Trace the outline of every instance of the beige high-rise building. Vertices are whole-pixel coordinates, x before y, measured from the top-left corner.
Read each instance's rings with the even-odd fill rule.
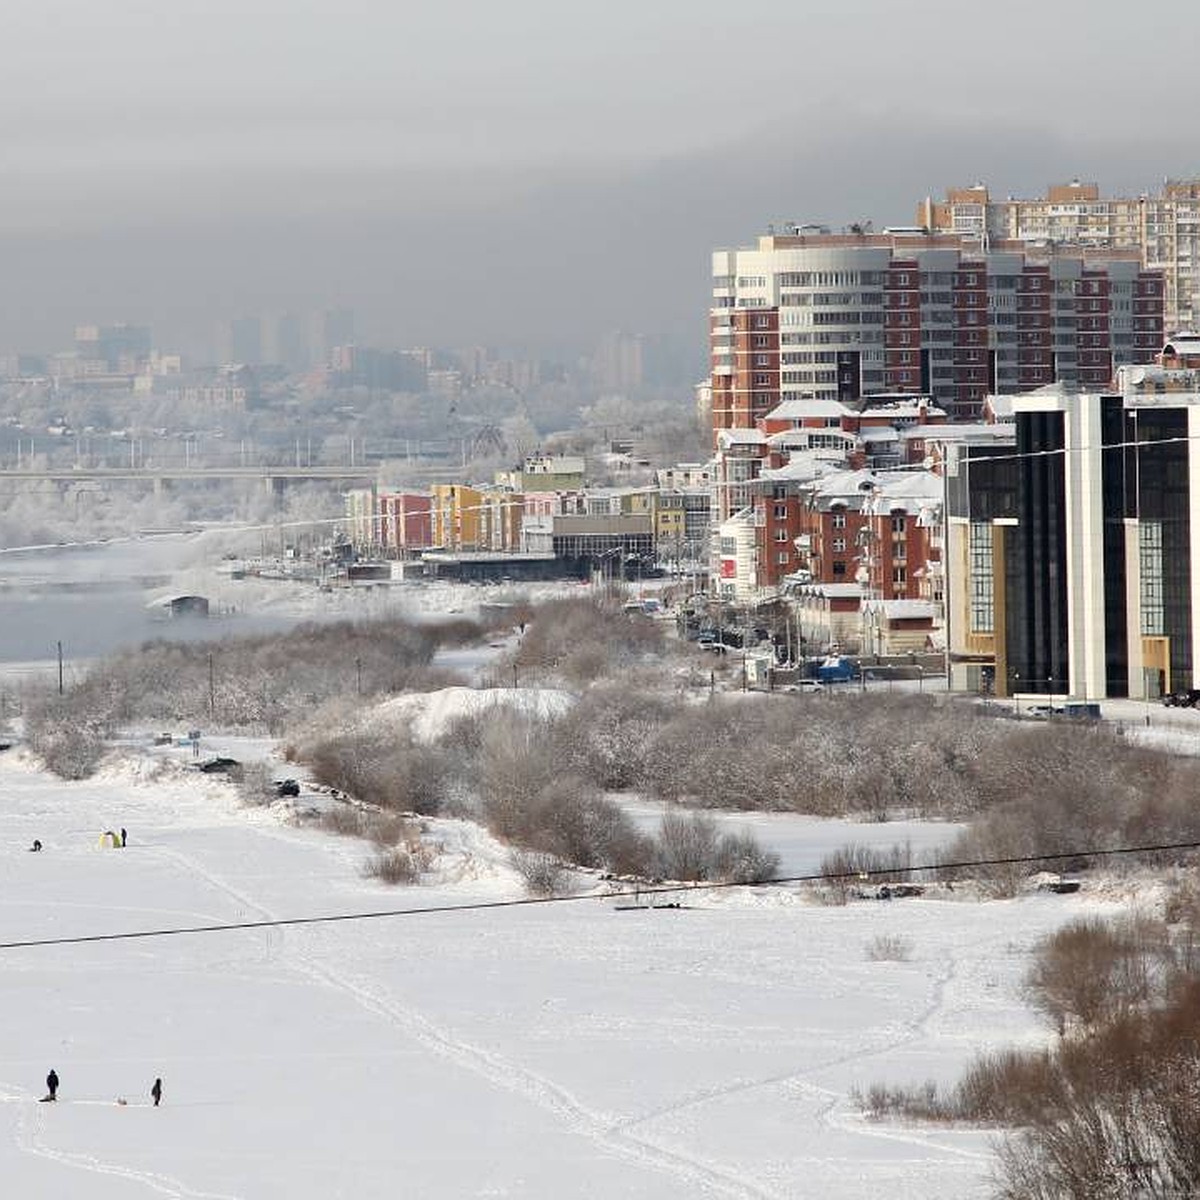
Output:
[[[1138,248],[1144,267],[1164,273],[1165,324],[1168,333],[1200,327],[1200,179],[1167,180],[1160,192],[1136,197],[1102,198],[1098,184],[1076,180],[1048,187],[1045,197],[993,199],[984,184],[948,189],[944,202],[927,198],[918,204],[917,223],[933,232],[949,232],[978,237],[985,242],[1008,241],[1065,243],[1104,248]]]

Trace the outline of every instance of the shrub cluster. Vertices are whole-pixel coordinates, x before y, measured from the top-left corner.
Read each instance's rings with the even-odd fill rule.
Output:
[[[1111,922],[1083,919],[1065,927],[1042,941],[1027,983],[1037,1006],[1066,1034],[1050,1049],[1000,1051],[978,1057],[955,1087],[944,1093],[930,1082],[915,1088],[871,1087],[860,1100],[871,1115],[1006,1125],[1015,1129],[1000,1145],[997,1195],[1005,1200],[1200,1195],[1200,971],[1195,954],[1193,930],[1142,917]]]
[[[778,860],[745,834],[720,834],[713,819],[703,814],[688,816],[668,813],[656,837],[641,833],[624,810],[602,792],[601,781],[610,780],[617,766],[587,772],[588,753],[578,749],[574,716],[553,720],[517,710],[500,710],[458,720],[436,743],[424,745],[400,737],[389,741],[368,733],[354,732],[326,737],[308,748],[294,747],[319,781],[388,810],[433,813],[449,810],[476,817],[501,841],[533,856],[522,860],[522,875],[547,879],[546,859],[616,874],[688,880],[762,881],[774,876]]]
[[[213,643],[152,642],[101,661],[62,696],[50,691],[26,696],[25,707],[30,743],[52,770],[69,778],[81,778],[94,770],[111,730],[138,720],[278,732],[338,697],[389,694],[405,690],[431,690],[456,680],[429,665],[438,646],[478,636],[479,630],[470,623],[419,625],[394,618],[376,621],[303,625],[279,635],[232,638]]]
[[[633,618],[623,612],[619,603],[601,598],[550,600],[531,608],[526,630],[505,663],[498,668],[495,682],[503,684],[511,681],[514,668],[520,681],[559,682],[582,686],[651,658],[660,657],[666,652],[662,628],[651,621]]]

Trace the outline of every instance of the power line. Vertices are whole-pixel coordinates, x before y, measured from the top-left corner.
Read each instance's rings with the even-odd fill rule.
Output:
[[[490,911],[670,894],[708,892],[738,888],[759,888],[789,884],[842,881],[921,872],[944,872],[1002,866],[1200,849],[1200,841],[1177,842],[1103,849],[1079,849],[1053,853],[941,862],[922,865],[872,868],[839,872],[822,872],[778,877],[746,883],[731,881],[707,881],[628,888],[617,891],[389,909],[312,916],[162,928],[125,932],[20,940],[0,943],[0,950],[8,950],[148,939],[176,936],[354,922],[379,919]]]

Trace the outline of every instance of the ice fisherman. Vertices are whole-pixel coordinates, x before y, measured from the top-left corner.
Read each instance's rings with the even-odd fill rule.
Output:
[[[150,1092],[155,1108],[160,1105],[162,1094],[162,1079],[156,1077]]]
[[[34,839],[34,840],[30,849],[33,852],[38,852],[42,850],[42,842],[38,839]]]
[[[59,1084],[59,1078],[53,1067],[49,1072],[46,1080],[46,1084],[48,1092],[48,1099],[51,1101],[56,1101],[56,1095]]]
[[[120,830],[120,845],[123,849],[127,843],[127,837],[126,830],[123,826]]]

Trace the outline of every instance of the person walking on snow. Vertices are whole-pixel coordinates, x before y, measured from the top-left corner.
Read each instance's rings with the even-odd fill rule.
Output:
[[[51,1101],[56,1101],[56,1094],[59,1084],[59,1078],[55,1070],[52,1067],[46,1079],[46,1084],[48,1091],[48,1099]]]
[[[162,1095],[162,1083],[161,1078],[156,1078],[150,1091],[153,1101],[153,1106],[158,1107],[160,1103]]]

